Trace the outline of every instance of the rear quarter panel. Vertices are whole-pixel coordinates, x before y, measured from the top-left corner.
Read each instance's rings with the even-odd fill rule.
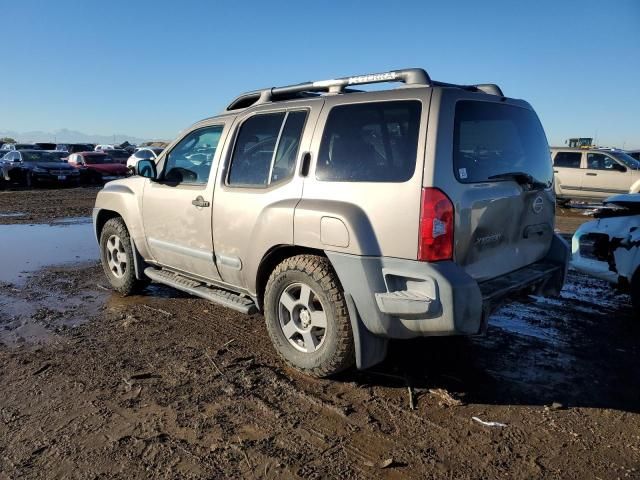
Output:
[[[425,145],[431,93],[431,88],[406,88],[382,92],[356,93],[327,98],[317,126],[311,148],[313,153],[309,175],[305,178],[303,198],[296,208],[294,222],[294,241],[297,245],[349,254],[383,256],[411,259],[417,258],[419,218]],[[358,103],[392,101],[398,100],[417,100],[421,102],[421,111],[416,164],[413,176],[404,183],[318,181],[315,174],[322,136],[328,115],[334,106]]]

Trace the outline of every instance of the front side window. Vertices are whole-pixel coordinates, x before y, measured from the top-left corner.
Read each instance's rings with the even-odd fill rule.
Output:
[[[616,168],[617,162],[607,155],[599,153],[587,153],[587,168],[595,170],[615,170]]]
[[[580,168],[582,153],[580,152],[559,152],[555,155],[554,162],[554,166],[558,167],[571,168]]]
[[[421,108],[421,102],[411,101],[380,102],[335,106],[329,114],[323,134],[316,169],[316,178],[321,181],[364,182],[403,182],[409,180],[415,172]]]
[[[468,100],[457,101],[455,111],[453,157],[455,175],[461,183],[471,183],[493,181],[503,175],[515,172],[529,174],[538,183],[552,186],[553,172],[548,144],[542,127],[535,113],[528,109],[500,103]]]
[[[294,172],[301,138],[307,115],[306,110],[254,115],[244,122],[240,129],[234,149],[227,184],[233,186],[262,187],[291,178]]]
[[[193,131],[184,137],[171,151],[166,157],[164,169],[163,180],[169,183],[192,184],[207,184],[217,146],[224,126],[210,126]]]

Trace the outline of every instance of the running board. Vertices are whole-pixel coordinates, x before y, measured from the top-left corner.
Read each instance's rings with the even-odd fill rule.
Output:
[[[190,278],[183,275],[166,270],[148,267],[144,271],[146,276],[155,281],[172,287],[182,291],[205,299],[220,305],[240,312],[246,314],[255,314],[258,310],[255,304],[251,299],[223,289],[209,286],[202,282]]]

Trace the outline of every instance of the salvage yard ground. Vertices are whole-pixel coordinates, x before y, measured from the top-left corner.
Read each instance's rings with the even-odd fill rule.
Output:
[[[640,478],[640,322],[632,320],[628,296],[615,293],[603,282],[572,271],[560,299],[534,299],[504,307],[491,318],[488,335],[481,338],[435,338],[393,344],[387,361],[367,372],[350,371],[333,380],[312,380],[285,368],[272,350],[261,315],[245,316],[155,284],[141,295],[124,298],[110,292],[97,260],[91,259],[93,244],[87,220],[98,189],[77,189],[0,192],[0,228],[4,259],[21,250],[21,238],[35,238],[37,228],[67,228],[68,237],[41,247],[56,252],[50,263],[72,262],[39,270],[37,265],[1,272],[0,301],[0,478],[469,478]],[[560,209],[556,226],[567,235],[588,218],[582,210]],[[486,426],[472,418],[505,425]]]

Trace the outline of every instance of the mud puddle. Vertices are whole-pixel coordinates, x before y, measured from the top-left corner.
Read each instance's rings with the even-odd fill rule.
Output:
[[[0,269],[0,282],[16,285],[23,284],[28,274],[48,266],[82,262],[98,259],[98,248],[93,233],[91,219],[87,217],[65,218],[54,224],[20,224],[0,225],[0,243],[3,247],[2,260],[2,269]]]

